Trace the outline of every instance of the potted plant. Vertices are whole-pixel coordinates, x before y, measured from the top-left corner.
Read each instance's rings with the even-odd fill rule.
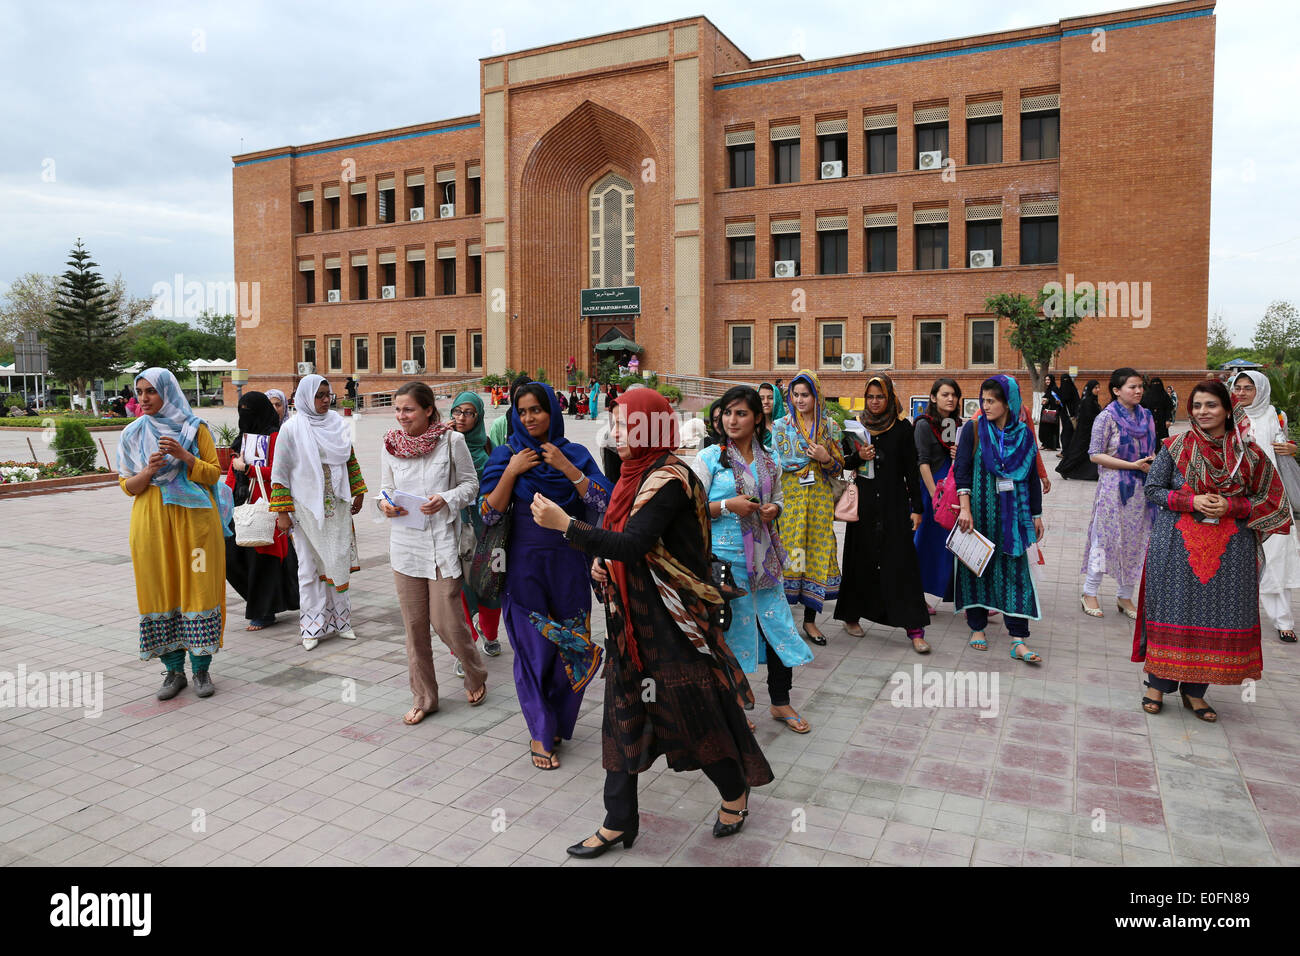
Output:
[[[351,417],[355,406],[354,400],[347,398],[343,398],[338,402],[338,406],[342,409],[342,413],[344,417]]]
[[[223,473],[228,471],[233,454],[232,444],[238,436],[238,429],[234,426],[227,424],[220,424],[213,428],[214,436],[219,464]]]

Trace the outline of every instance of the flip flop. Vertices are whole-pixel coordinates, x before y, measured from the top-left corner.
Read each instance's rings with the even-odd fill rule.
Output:
[[[802,722],[806,724],[808,723],[796,712],[795,716],[787,717],[772,715],[774,720],[784,722],[791,731],[801,735],[811,732],[811,724],[807,725],[804,730],[800,730],[794,726],[794,722]]]
[[[421,722],[427,715],[426,711],[417,707],[413,707],[402,719],[405,724],[409,726],[413,726]],[[413,720],[408,719],[413,714],[418,714],[419,716]]]
[[[538,751],[534,750],[530,741],[529,755],[535,769],[550,771],[558,769],[558,766],[552,763],[555,756],[554,752]],[[547,766],[540,766],[535,762],[539,757],[547,762]]]
[[[481,687],[477,697],[472,697],[467,692],[467,701],[472,708],[480,705],[486,700],[486,683]]]

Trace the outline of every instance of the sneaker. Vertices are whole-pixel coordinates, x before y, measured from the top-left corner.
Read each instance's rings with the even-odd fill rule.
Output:
[[[208,669],[194,672],[194,681],[196,689],[196,696],[203,698],[211,697],[215,692],[215,686],[210,678]]]
[[[501,645],[499,640],[485,640],[483,647],[484,654],[490,657],[495,657],[501,655]]]
[[[156,695],[161,702],[172,699],[183,689],[188,686],[188,682],[183,672],[179,671],[167,671],[164,682]]]
[[[354,641],[358,639],[353,630],[350,627],[345,629],[337,631],[336,633],[339,638],[346,640]]]
[[[457,659],[454,664],[453,671],[456,677],[464,678],[465,674],[461,662]]]
[[[317,646],[319,638],[314,637],[303,637],[302,642],[303,648],[308,651],[313,649]]]

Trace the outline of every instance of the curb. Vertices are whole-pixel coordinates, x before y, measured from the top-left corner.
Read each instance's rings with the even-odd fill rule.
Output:
[[[106,473],[22,482],[0,484],[0,498],[36,495],[72,490],[84,487],[96,487],[116,482],[119,477],[117,471]]]

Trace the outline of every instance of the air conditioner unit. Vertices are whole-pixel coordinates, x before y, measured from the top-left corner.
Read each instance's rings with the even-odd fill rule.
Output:
[[[970,250],[969,255],[969,264],[971,268],[981,268],[992,267],[994,264],[994,250]]]
[[[315,367],[314,363],[308,362],[299,362],[297,365],[297,374],[300,376],[310,375],[315,373]]]
[[[774,277],[778,277],[782,278],[789,277],[794,277],[796,274],[796,262],[792,260],[779,260],[774,263]]]
[[[821,163],[821,179],[843,178],[843,163],[840,161],[827,161]]]
[[[864,366],[864,355],[861,353],[843,353],[841,360],[841,367],[842,371],[854,372],[863,370]]]
[[[418,361],[413,359],[402,360],[401,370],[403,374],[409,375],[418,373],[422,370]]]
[[[455,215],[455,204],[441,204],[439,207],[439,218],[453,218]]]
[[[424,207],[412,207],[409,211],[409,221],[424,221]]]
[[[395,298],[395,286],[389,285],[381,286],[381,297],[387,299]]]
[[[941,150],[927,151],[919,153],[918,162],[918,168],[922,170],[928,170],[940,168],[943,164],[943,154]]]
[[[333,289],[327,291],[327,301],[330,302],[336,303],[341,301],[341,290]]]

